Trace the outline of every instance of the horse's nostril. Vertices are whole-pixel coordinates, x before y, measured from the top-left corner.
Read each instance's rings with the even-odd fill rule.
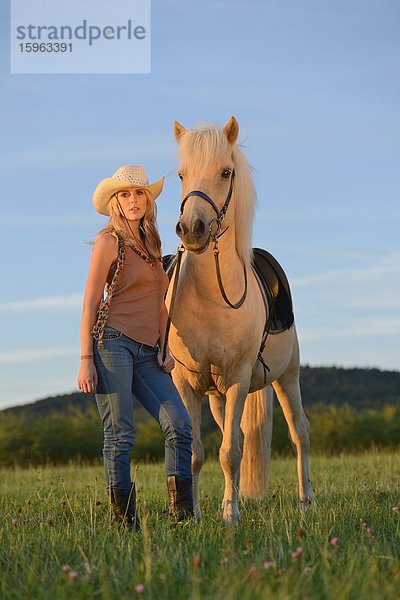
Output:
[[[177,223],[176,228],[176,232],[179,237],[181,237],[187,233],[188,229],[186,225],[179,220]]]
[[[204,222],[200,219],[197,219],[195,223],[193,228],[193,232],[196,237],[200,237],[200,236],[204,235],[205,231],[205,226]]]

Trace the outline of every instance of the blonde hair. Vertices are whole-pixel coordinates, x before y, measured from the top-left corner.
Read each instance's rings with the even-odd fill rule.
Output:
[[[162,261],[161,242],[156,222],[157,210],[155,203],[150,194],[145,188],[141,188],[145,194],[147,201],[145,214],[141,221],[141,229],[144,236],[145,245],[150,257]],[[137,246],[136,240],[133,236],[126,219],[121,213],[116,194],[112,194],[109,204],[110,214],[108,225],[98,232],[94,241],[101,235],[106,232],[113,233],[123,238],[125,243],[132,246]]]

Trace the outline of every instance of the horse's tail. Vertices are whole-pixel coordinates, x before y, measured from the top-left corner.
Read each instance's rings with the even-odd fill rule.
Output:
[[[241,425],[244,436],[243,451],[240,473],[240,494],[248,497],[261,497],[267,492],[271,446],[273,415],[273,391],[270,385],[263,389],[249,394],[246,399]]]

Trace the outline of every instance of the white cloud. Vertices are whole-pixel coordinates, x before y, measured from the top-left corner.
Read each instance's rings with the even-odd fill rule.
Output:
[[[313,330],[307,326],[299,328],[301,341],[324,341],[337,339],[340,340],[359,338],[372,338],[378,336],[400,336],[400,319],[390,318],[380,320],[367,318],[358,320],[356,324],[345,320],[341,323],[336,322],[330,327],[317,327]]]
[[[400,337],[400,285],[399,252],[383,256],[372,264],[367,264],[364,260],[364,266],[339,269],[316,273],[292,280],[295,302],[295,313],[301,342],[318,347],[322,346],[321,352],[334,345],[333,357],[337,351],[335,344],[343,342],[343,353],[352,348],[352,355],[357,356],[368,348],[371,355],[369,359],[378,364],[384,360],[388,361],[392,360],[391,346],[395,347]]]
[[[37,361],[54,359],[55,358],[74,356],[78,355],[79,348],[69,348],[56,348],[34,349],[26,349],[3,352],[0,352],[0,364],[12,364],[29,363]]]
[[[351,269],[336,269],[328,271],[316,273],[297,278],[292,278],[291,282],[292,288],[307,288],[316,287],[322,285],[330,285],[342,287],[352,286],[366,284],[369,288],[369,294],[374,295],[383,292],[381,287],[378,288],[378,282],[381,284],[385,282],[387,287],[393,288],[395,283],[400,283],[400,254],[395,254],[382,257],[380,263],[366,267]]]
[[[54,310],[74,310],[82,307],[82,301],[83,297],[82,294],[69,294],[71,295],[38,298],[30,300],[14,301],[12,302],[0,303],[0,313],[19,311],[37,311],[53,309]]]

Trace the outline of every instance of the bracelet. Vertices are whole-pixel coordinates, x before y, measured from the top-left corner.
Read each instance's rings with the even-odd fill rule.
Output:
[[[86,359],[93,359],[94,357],[94,356],[90,354],[88,355],[81,355],[81,360]]]

